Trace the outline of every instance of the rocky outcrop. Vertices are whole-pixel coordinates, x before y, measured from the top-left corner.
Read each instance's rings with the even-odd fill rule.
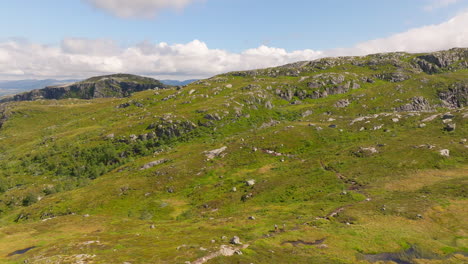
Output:
[[[179,137],[197,128],[197,125],[190,121],[181,121],[179,120],[175,121],[169,120],[167,121],[163,121],[157,125],[154,125],[156,135],[161,138],[170,138]]]
[[[335,107],[340,108],[344,108],[349,106],[350,105],[350,101],[347,99],[343,99],[338,101],[334,104]]]
[[[450,88],[447,90],[449,91],[439,92],[439,98],[440,98],[442,102],[442,106],[450,108],[460,108],[465,106],[468,105],[468,82],[463,82],[455,84]]]
[[[380,74],[375,76],[376,78],[387,81],[392,82],[401,82],[410,79],[411,77],[410,75],[400,71],[396,71],[398,72],[393,72]]]
[[[116,74],[105,76],[95,77],[79,82],[71,84],[59,86],[52,86],[19,94],[0,100],[0,102],[15,101],[31,101],[41,99],[65,99],[69,98],[88,99],[114,97],[125,97],[131,95],[132,93],[151,89],[162,89],[168,87],[157,80],[150,78],[126,74]]]
[[[420,68],[420,69],[426,73],[431,74],[437,73],[442,71],[445,69],[451,70],[460,69],[464,69],[468,68],[468,49],[459,48],[455,48],[450,50],[437,52],[429,54],[419,56],[414,59],[415,64],[417,64]]]
[[[420,96],[412,98],[410,103],[403,105],[395,109],[397,111],[403,112],[422,111],[431,111],[433,108],[428,101],[424,97]]]

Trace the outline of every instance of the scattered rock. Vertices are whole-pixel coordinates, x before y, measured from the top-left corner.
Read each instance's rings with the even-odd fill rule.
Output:
[[[255,180],[251,179],[251,180],[246,181],[247,186],[254,186],[255,184]]]
[[[456,117],[454,115],[450,113],[447,113],[443,115],[442,118],[444,120],[448,119],[452,119]]]
[[[240,242],[240,238],[238,236],[234,236],[230,241],[231,244],[237,245],[241,245],[242,243]]]
[[[447,149],[443,149],[439,151],[440,155],[441,155],[445,157],[449,157],[450,155],[450,151]]]
[[[253,216],[248,217],[249,220],[255,220],[257,219]]]
[[[215,114],[209,114],[205,115],[205,117],[203,118],[214,121],[218,121],[222,120],[222,119],[218,113],[213,113]]]
[[[456,128],[456,124],[454,123],[449,123],[445,126],[444,130],[450,132],[455,130]]]
[[[303,118],[307,117],[313,114],[313,111],[312,110],[308,110],[304,112],[303,111],[302,116]]]
[[[432,121],[438,117],[439,116],[437,113],[436,115],[432,115],[422,120],[422,122],[428,122]]]
[[[228,148],[225,146],[224,147],[210,151],[208,151],[204,152],[204,153],[209,161],[217,157],[222,156],[223,152]]]
[[[141,167],[140,171],[141,170],[145,170],[161,164],[168,162],[170,160],[165,159],[161,159],[159,160],[150,162]]]
[[[418,124],[420,125],[417,127],[422,128],[426,127],[426,124],[424,123],[420,123],[422,124]]]
[[[263,123],[260,127],[260,129],[262,129],[275,126],[279,124],[281,122],[274,120],[272,120],[266,123]]]
[[[334,104],[335,107],[340,108],[344,108],[349,106],[350,105],[350,101],[347,99],[343,99],[338,101]]]
[[[442,122],[445,124],[449,123],[453,121],[452,119],[444,119]]]
[[[375,126],[374,125],[373,130],[378,130],[382,129],[384,125],[382,124],[382,125]]]

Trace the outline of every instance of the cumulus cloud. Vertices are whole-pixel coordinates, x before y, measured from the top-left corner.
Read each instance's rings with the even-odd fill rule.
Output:
[[[198,0],[130,0],[81,0],[92,5],[97,8],[102,9],[114,15],[125,18],[135,17],[138,18],[150,18],[155,16],[161,10],[170,8],[173,9],[181,9],[185,7],[191,3]]]
[[[124,72],[154,76],[175,76],[180,78],[205,77],[228,71],[260,68],[280,65],[299,60],[311,60],[320,57],[322,53],[310,50],[304,50],[291,52],[281,49],[262,46],[239,53],[233,53],[218,49],[210,49],[204,42],[196,40],[183,44],[152,43],[145,42],[126,48],[118,48],[113,41],[106,40],[65,39],[60,46],[51,46],[25,42],[11,41],[0,43],[0,79],[23,78],[44,78],[48,77],[61,78],[81,78],[94,75]]]
[[[424,10],[428,11],[432,11],[436,9],[443,8],[456,3],[463,1],[464,0],[431,0],[431,3],[430,3],[425,6],[424,5]]]
[[[112,40],[100,39],[96,40],[75,38],[64,39],[60,45],[45,45],[18,40],[0,42],[0,79],[53,78],[83,78],[98,75],[122,72],[164,78],[184,79],[209,77],[218,74],[231,71],[271,67],[304,60],[311,60],[327,56],[363,55],[373,53],[398,51],[415,52],[424,52],[448,49],[454,47],[468,47],[468,11],[440,24],[421,27],[380,39],[373,40],[361,43],[353,47],[323,51],[307,50],[287,51],[285,49],[263,46],[235,53],[220,49],[212,49],[204,42],[197,40],[182,44],[175,44],[144,42],[124,48],[119,46]]]

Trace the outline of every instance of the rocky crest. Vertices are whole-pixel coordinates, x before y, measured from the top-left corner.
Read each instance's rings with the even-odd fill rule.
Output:
[[[169,87],[157,80],[150,78],[127,74],[115,74],[90,78],[86,80],[66,85],[45,87],[45,88],[31,91],[0,99],[0,102],[17,101],[31,101],[41,99],[65,99],[70,98],[87,99],[116,97],[125,97],[131,95],[132,93],[151,89],[163,89]]]

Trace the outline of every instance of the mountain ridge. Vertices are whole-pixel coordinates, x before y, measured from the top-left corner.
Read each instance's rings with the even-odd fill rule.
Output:
[[[62,99],[71,98],[86,99],[112,97],[124,97],[136,92],[151,89],[163,89],[168,87],[159,81],[151,78],[128,74],[111,74],[113,75],[108,75],[92,77],[84,80],[69,84],[50,86],[44,88],[9,96],[2,99],[0,99],[0,102],[15,101],[29,101],[41,99]]]

